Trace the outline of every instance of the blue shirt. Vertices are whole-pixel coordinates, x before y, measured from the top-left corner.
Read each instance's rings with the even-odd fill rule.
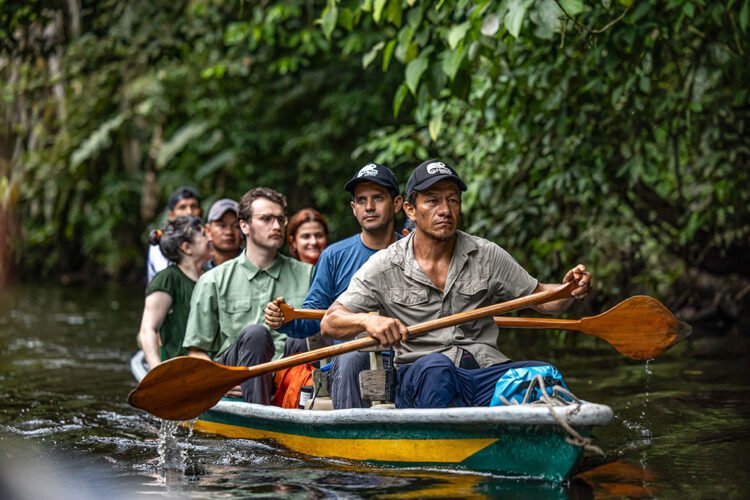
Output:
[[[364,245],[359,233],[329,246],[324,249],[320,256],[313,273],[312,283],[301,308],[307,309],[327,309],[348,287],[352,277],[367,260],[378,251]],[[320,320],[304,320],[296,319],[280,327],[278,331],[295,338],[305,338],[320,332]],[[400,239],[402,235],[396,235]]]

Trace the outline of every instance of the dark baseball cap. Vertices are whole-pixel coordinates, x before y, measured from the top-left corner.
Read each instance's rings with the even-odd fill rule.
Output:
[[[373,182],[387,188],[392,197],[398,196],[399,192],[399,188],[398,183],[394,174],[389,168],[383,165],[375,163],[369,163],[364,166],[345,184],[344,189],[353,195],[356,185],[362,182]]]
[[[170,194],[167,205],[170,210],[173,210],[180,201],[184,199],[189,199],[194,198],[200,203],[201,199],[198,193],[194,188],[187,186],[182,186]]]
[[[233,212],[236,216],[238,213],[238,203],[231,199],[220,199],[212,204],[208,213],[207,222],[210,223],[221,219],[224,214],[228,211]]]
[[[442,161],[435,159],[430,159],[417,166],[409,178],[406,187],[406,192],[407,198],[415,191],[420,192],[425,190],[442,180],[451,180],[458,186],[461,191],[467,191],[467,186],[454,169]]]

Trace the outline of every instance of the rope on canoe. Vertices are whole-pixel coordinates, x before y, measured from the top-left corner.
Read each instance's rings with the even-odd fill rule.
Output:
[[[558,385],[553,386],[551,396],[547,393],[545,383],[541,375],[536,375],[532,380],[521,403],[514,401],[510,401],[502,396],[500,398],[505,405],[531,404],[534,405],[546,404],[550,413],[561,427],[567,433],[566,440],[569,444],[580,447],[587,451],[603,456],[605,455],[602,449],[592,443],[592,438],[583,436],[575,430],[563,416],[554,411],[555,407],[571,405],[574,404],[579,405],[582,403],[580,399],[568,390]],[[541,393],[541,399],[534,401],[529,401],[533,394],[536,387],[538,385]]]

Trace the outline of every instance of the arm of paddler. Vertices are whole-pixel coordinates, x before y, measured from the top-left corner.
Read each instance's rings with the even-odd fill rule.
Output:
[[[151,292],[146,298],[139,333],[139,339],[144,355],[150,370],[161,363],[159,330],[163,323],[173,302],[172,298],[168,293],[161,291]]]
[[[575,300],[582,300],[590,293],[591,287],[591,275],[583,264],[579,264],[567,272],[563,279],[563,284],[573,281],[577,281],[577,287],[571,293],[572,297],[558,300],[538,305],[532,308],[543,314],[559,314],[568,310]],[[560,285],[554,284],[547,284],[539,283],[534,293],[551,289]]]
[[[352,312],[339,302],[337,300],[326,312],[321,322],[321,334],[339,340],[347,340],[364,331],[380,342],[381,346],[388,347],[400,344],[400,342],[408,340],[408,331],[406,326],[398,319],[381,316],[374,314]]]

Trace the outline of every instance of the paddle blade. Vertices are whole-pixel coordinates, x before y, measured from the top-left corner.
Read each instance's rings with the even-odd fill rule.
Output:
[[[608,342],[620,353],[633,359],[642,360],[652,359],[661,355],[673,346],[691,334],[692,327],[676,318],[661,302],[649,296],[633,296],[609,310],[597,316],[582,319],[578,329],[582,332],[597,336]]]
[[[160,364],[150,371],[146,375],[134,390],[129,394],[128,401],[132,406],[146,411],[158,417],[168,420],[187,420],[195,418],[216,404],[228,390],[251,377],[246,367],[229,367],[200,358],[183,356],[171,359]]]

